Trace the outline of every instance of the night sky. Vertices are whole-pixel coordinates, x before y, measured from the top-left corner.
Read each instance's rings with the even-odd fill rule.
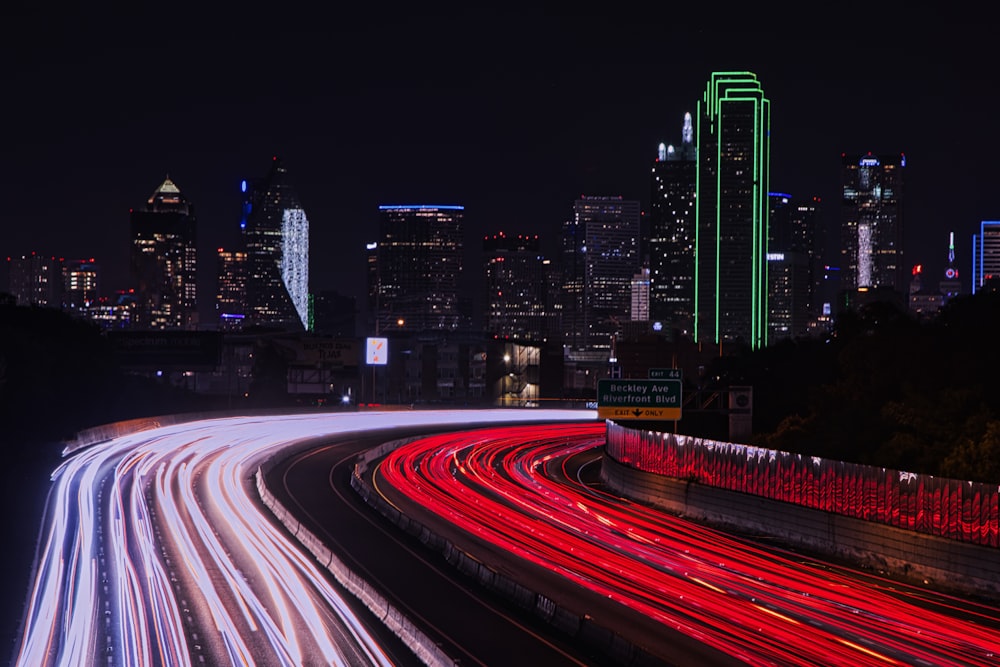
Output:
[[[176,2],[117,10],[55,8],[38,3],[0,8],[3,118],[0,184],[0,256],[33,252],[70,258],[94,257],[103,269],[102,292],[128,287],[129,208],[140,207],[168,173],[195,207],[199,226],[200,304],[210,312],[214,289],[214,248],[236,247],[242,179],[265,175],[273,155],[282,157],[310,220],[312,291],[333,289],[359,297],[364,293],[364,243],[376,239],[378,204],[441,203],[465,205],[467,257],[475,260],[484,233],[539,233],[546,248],[555,248],[557,230],[579,195],[620,195],[649,205],[649,170],[659,142],[679,143],[683,113],[693,111],[713,69],[755,71],[772,106],[772,189],[803,199],[822,197],[829,226],[839,225],[840,153],[906,154],[906,266],[922,262],[935,284],[945,264],[948,232],[956,231],[959,268],[968,281],[970,240],[981,219],[1000,219],[996,71],[988,17],[947,4],[944,9],[911,8],[894,3],[800,3],[807,9],[735,15],[715,3],[707,13],[670,9],[561,14],[540,9],[402,9],[383,3],[361,10],[295,9],[294,3],[242,4],[207,14]]]

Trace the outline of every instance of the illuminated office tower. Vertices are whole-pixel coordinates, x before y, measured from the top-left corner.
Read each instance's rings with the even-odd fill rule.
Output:
[[[624,199],[620,196],[584,196],[574,202],[572,218],[563,224],[561,264],[562,276],[562,336],[564,344],[573,349],[610,350],[612,338],[629,318],[632,278],[640,268],[638,239],[640,230],[640,205],[638,201]]]
[[[246,287],[247,257],[246,252],[234,251],[228,251],[220,247],[217,251],[217,265],[218,273],[216,303],[216,312],[219,330],[226,331],[239,331],[243,328],[246,311]]]
[[[806,204],[796,204],[790,194],[769,192],[770,208],[769,212],[768,273],[769,342],[774,342],[781,339],[801,337],[809,333],[821,311],[818,301],[821,277],[819,237],[819,203],[817,198]]]
[[[242,182],[244,197],[242,228],[247,262],[246,283],[246,307],[244,327],[253,326],[295,330],[308,329],[309,279],[309,223],[305,212],[290,182],[287,170],[278,158],[274,156],[269,174],[262,180],[252,183]]]
[[[485,300],[486,308],[484,330],[488,333],[506,339],[538,341],[546,340],[550,334],[549,324],[552,314],[547,306],[548,288],[550,277],[550,262],[543,257],[538,236],[519,235],[509,237],[502,232],[483,239],[483,265],[485,280]]]
[[[973,236],[972,249],[972,293],[974,294],[986,286],[987,281],[1000,277],[1000,221],[982,221],[979,234]]]
[[[908,280],[903,264],[903,195],[905,156],[879,157],[869,152],[864,155],[842,155],[842,179],[843,189],[841,258],[842,286],[848,292],[867,292],[905,294],[909,291]]]
[[[198,325],[196,278],[196,221],[194,208],[168,176],[148,199],[143,209],[130,211],[130,226],[132,243],[130,269],[135,290],[136,308],[133,326],[142,329],[173,329],[194,330]]]
[[[767,263],[770,106],[755,75],[749,72],[714,72],[698,105],[697,147],[698,177],[696,216],[695,316],[694,337],[699,342],[741,341],[754,349],[767,345]]]
[[[43,256],[33,252],[19,257],[8,257],[9,289],[17,305],[60,308],[62,303],[62,261],[54,257]]]
[[[99,268],[92,259],[65,260],[62,267],[63,285],[63,294],[62,305],[64,310],[80,314],[87,315],[90,308],[97,305],[99,296]]]
[[[371,246],[369,252],[374,254],[374,269],[369,268],[369,279],[376,281],[370,291],[377,332],[436,330],[453,330],[459,327],[458,288],[461,279],[463,246],[462,233],[464,207],[456,205],[383,205],[379,207],[380,240]]]
[[[657,157],[653,164],[651,181],[649,286],[650,294],[650,319],[661,322],[666,330],[690,337],[693,324],[695,241],[695,220],[697,157],[691,113],[684,116],[680,148],[660,144]]]
[[[631,300],[629,318],[632,321],[649,321],[650,269],[643,267],[634,275],[631,282],[630,293]]]

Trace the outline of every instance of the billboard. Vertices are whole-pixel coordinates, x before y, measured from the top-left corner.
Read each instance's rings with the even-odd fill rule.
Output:
[[[370,337],[366,339],[366,363],[369,365],[386,365],[388,353],[388,338]]]

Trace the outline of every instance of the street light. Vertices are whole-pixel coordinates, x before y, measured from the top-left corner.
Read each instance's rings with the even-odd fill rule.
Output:
[[[508,383],[510,381],[507,379],[513,375],[509,370],[510,354],[505,353],[503,357],[505,368],[505,372],[502,383],[502,405],[506,406],[509,402],[510,395]]]

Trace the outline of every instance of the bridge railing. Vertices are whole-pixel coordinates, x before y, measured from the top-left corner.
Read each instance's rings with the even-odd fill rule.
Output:
[[[984,546],[1000,547],[1000,486],[918,474],[676,434],[632,429],[609,421],[607,427],[607,454],[620,463],[644,471],[688,480],[709,486],[741,492],[923,533]]]

